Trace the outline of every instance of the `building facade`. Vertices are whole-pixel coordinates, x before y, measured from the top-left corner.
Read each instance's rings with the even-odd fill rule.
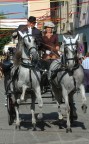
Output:
[[[67,33],[68,31],[73,30],[73,26],[74,28],[73,24],[73,20],[74,18],[72,14],[73,10],[73,8],[71,6],[74,0],[67,0],[63,1],[55,2],[51,4],[51,8],[53,8],[54,6],[55,10],[56,11],[51,12],[51,18],[54,19],[54,17],[56,21],[55,22],[57,26],[57,32],[59,35],[59,42],[62,42],[62,35]]]
[[[67,32],[70,31],[74,34],[74,35],[78,33],[80,38],[81,39],[79,39],[82,44],[83,42],[84,48],[84,56],[89,50],[89,35],[88,37],[89,29],[89,2],[84,0],[66,0],[64,1],[54,2],[51,6],[52,8],[55,7],[55,10],[52,14],[51,12],[51,17],[58,19],[57,22],[57,32],[61,37],[61,35],[69,33]],[[60,36],[59,40],[60,41],[62,41]]]
[[[84,51],[85,49],[84,54],[85,55],[89,50],[89,34],[88,36],[89,30],[89,2],[84,0],[76,0],[77,7],[76,10],[77,14],[78,13],[76,17],[75,18],[75,32],[80,34],[80,40],[83,42],[84,46]]]
[[[31,16],[35,16],[37,19],[37,26],[40,30],[41,29],[44,21],[48,18],[49,20],[50,14],[50,0],[39,0],[35,1],[28,1],[28,17]]]

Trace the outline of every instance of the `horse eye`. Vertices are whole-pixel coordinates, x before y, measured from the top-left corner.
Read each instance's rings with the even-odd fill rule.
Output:
[[[65,51],[66,55],[68,52],[68,50],[66,48]]]
[[[36,44],[36,39],[34,41]]]
[[[74,46],[73,49],[76,50],[76,46]]]

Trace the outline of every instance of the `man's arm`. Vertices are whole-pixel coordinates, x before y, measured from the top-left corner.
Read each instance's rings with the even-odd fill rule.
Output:
[[[12,36],[14,38],[16,38],[18,34],[18,28],[20,27],[17,28],[13,31]]]
[[[20,31],[24,29],[25,27],[25,25],[19,25],[18,28],[15,29],[12,34],[12,37],[15,38],[18,36],[18,31]]]

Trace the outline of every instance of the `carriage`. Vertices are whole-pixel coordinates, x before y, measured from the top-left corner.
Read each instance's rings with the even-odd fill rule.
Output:
[[[77,54],[76,47],[77,46],[76,42],[78,38],[78,35],[74,38],[71,37],[67,39],[64,36],[64,39],[65,43],[63,49],[64,47],[64,60],[66,60],[66,63],[65,61],[61,61],[62,64],[60,64],[59,60],[54,60],[51,64],[48,74],[48,79],[52,80],[51,81],[51,85],[50,86],[48,82],[48,88],[50,88],[56,100],[59,104],[58,109],[59,107],[58,116],[59,114],[59,119],[62,119],[61,111],[60,110],[60,106],[62,98],[64,98],[64,101],[66,105],[67,115],[67,125],[66,132],[72,131],[70,124],[70,112],[72,112],[72,117],[74,112],[69,110],[72,109],[72,103],[70,100],[69,102],[70,94],[73,96],[73,95],[78,88],[80,88],[81,93],[83,102],[82,109],[83,109],[85,113],[87,108],[86,103],[86,99],[84,87],[83,83],[83,79],[84,75],[83,71],[81,67],[77,62],[76,55]],[[16,117],[16,127],[20,127],[19,115],[18,110],[19,104],[23,101],[24,101],[26,89],[29,88],[29,85],[24,85],[22,83],[21,78],[23,81],[27,81],[29,79],[23,79],[23,77],[22,75],[24,74],[26,69],[28,69],[27,72],[28,75],[30,79],[30,88],[31,88],[35,89],[36,93],[35,94],[38,98],[38,102],[40,110],[39,116],[38,116],[41,120],[42,116],[42,111],[43,103],[42,98],[41,96],[42,92],[40,88],[40,79],[41,77],[38,69],[35,69],[38,67],[36,66],[34,70],[34,59],[37,58],[38,53],[37,55],[36,47],[34,46],[32,47],[31,45],[31,50],[33,50],[32,52],[27,50],[24,52],[22,51],[23,56],[22,57],[23,63],[20,63],[19,70],[19,75],[18,80],[19,78],[19,84],[17,79],[16,78],[14,82],[13,79],[13,75],[11,81],[8,81],[7,92],[7,104],[8,118],[8,122],[10,126],[13,122]],[[31,111],[32,115],[32,121],[34,131],[36,129],[36,125],[35,112],[33,106]],[[32,38],[32,36],[30,35],[23,34],[20,32],[19,32],[22,37],[24,40],[24,42],[28,42],[27,41],[28,36]],[[22,92],[22,93],[20,97],[13,97],[14,95],[18,95],[18,89],[21,87],[23,91],[19,91]],[[30,56],[30,60],[33,60],[33,66],[30,62],[29,64],[29,60],[26,54],[28,53],[29,51]],[[52,71],[54,72],[54,70],[56,74],[52,79],[51,75]],[[33,103],[31,104],[35,106],[35,100],[33,97],[32,101]],[[44,71],[43,76],[47,76],[47,72]],[[34,82],[32,78],[33,77],[35,78],[36,83]],[[35,73],[34,74],[31,78],[31,72]],[[46,88],[45,92],[47,92],[48,89]],[[10,72],[13,74],[13,70]],[[32,84],[34,84],[34,87],[32,87]],[[82,73],[78,75],[77,76],[78,73]],[[24,50],[24,49],[25,48],[21,49]],[[72,121],[73,119],[73,118],[71,119]],[[34,83],[31,82],[33,81]],[[17,89],[17,94],[16,92]],[[63,63],[63,67],[62,65]],[[65,81],[66,79],[66,83]],[[69,104],[70,102],[70,106]]]

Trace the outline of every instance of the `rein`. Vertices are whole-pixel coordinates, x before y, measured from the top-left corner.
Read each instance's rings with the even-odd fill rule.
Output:
[[[37,51],[36,47],[32,47],[29,49],[28,50],[25,46],[24,49],[24,50],[27,56],[29,56],[30,51],[33,49],[35,49]]]
[[[59,54],[52,50],[53,48],[53,47],[49,45],[42,42],[41,41],[42,44],[49,47],[50,48],[52,48],[48,50],[51,51],[54,55],[59,56],[61,56]],[[45,50],[45,49],[44,48],[44,50]]]
[[[30,68],[35,67],[30,63],[26,63],[22,62],[21,65],[22,66],[26,68]]]
[[[70,61],[71,60],[75,61],[75,65],[74,65],[73,69],[76,69],[76,61],[78,61],[78,57],[75,55],[77,54],[75,49],[74,51],[73,44],[75,46],[76,45],[77,47],[77,43],[72,43],[71,38],[70,36],[70,44],[64,44],[64,59],[65,63],[67,62],[65,61]],[[72,54],[73,52],[74,56],[73,58],[67,58],[66,55],[66,48],[68,48],[71,52]],[[66,46],[71,46],[72,48],[72,50],[69,48]],[[77,67],[78,67],[78,66],[77,65]],[[65,65],[66,65],[66,64],[65,64]]]
[[[31,87],[32,89],[32,82],[31,71],[32,69],[37,78],[39,82],[40,85],[40,80],[38,76],[37,71],[35,67],[36,66],[29,63],[26,63],[22,62],[21,65],[22,66],[29,69],[30,73],[30,75]]]

